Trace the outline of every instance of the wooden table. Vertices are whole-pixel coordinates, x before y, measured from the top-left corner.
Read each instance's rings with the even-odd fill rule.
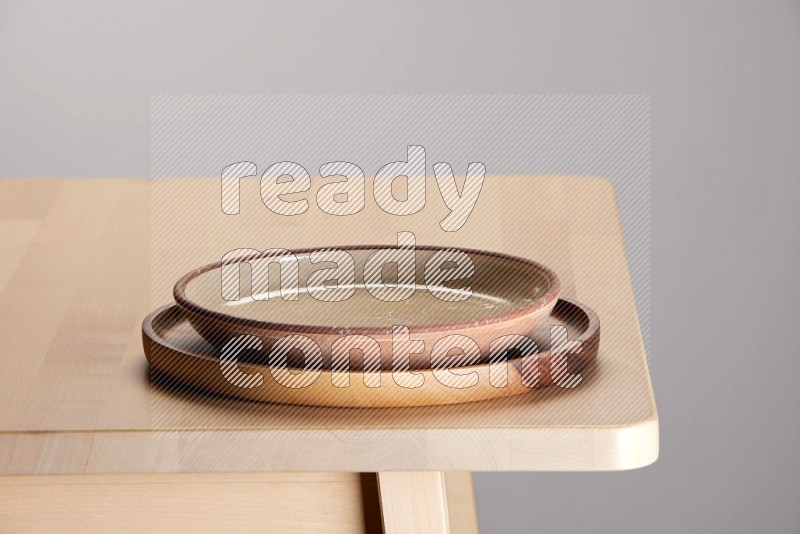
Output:
[[[0,483],[0,531],[15,532],[54,528],[59,531],[267,531],[356,532],[360,531],[423,532],[477,530],[470,471],[591,471],[631,469],[651,464],[658,456],[658,422],[612,187],[607,181],[590,177],[531,177],[489,177],[469,222],[458,232],[444,233],[437,224],[448,213],[433,183],[425,209],[411,217],[392,217],[369,201],[362,213],[347,217],[325,215],[313,204],[303,216],[281,217],[267,211],[258,196],[258,179],[241,181],[241,218],[222,219],[218,179],[160,181],[113,179],[0,180]],[[197,265],[216,261],[231,248],[311,247],[363,242],[392,244],[399,230],[414,231],[418,243],[485,248],[532,258],[553,267],[563,280],[563,294],[588,304],[600,315],[602,327],[599,361],[576,389],[548,388],[510,399],[427,409],[358,410],[309,408],[250,403],[199,394],[153,382],[141,348],[140,322],[152,308],[170,302],[173,280]]]

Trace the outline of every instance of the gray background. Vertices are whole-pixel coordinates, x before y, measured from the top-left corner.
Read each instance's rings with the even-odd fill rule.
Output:
[[[5,1],[0,1],[0,176],[145,176],[149,174],[149,95],[171,93],[635,93],[652,95],[652,338],[650,360],[661,420],[661,458],[654,466],[633,472],[598,474],[483,474],[476,476],[480,518],[484,532],[800,532],[800,388],[800,354],[791,336],[797,331],[800,207],[800,6],[795,2],[686,1],[668,2],[408,2],[225,2],[225,6],[191,2]]]

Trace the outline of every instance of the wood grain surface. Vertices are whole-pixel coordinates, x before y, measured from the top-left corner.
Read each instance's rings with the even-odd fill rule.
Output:
[[[448,505],[444,474],[440,472],[387,472],[377,474],[383,523],[383,529],[386,534],[401,534],[409,532],[432,532],[447,534],[451,532],[448,509]]]
[[[241,217],[227,217],[220,211],[218,179],[172,180],[168,183],[126,179],[0,180],[0,340],[0,475],[251,471],[602,470],[635,468],[654,462],[658,453],[658,420],[630,282],[624,245],[611,184],[597,178],[544,176],[489,177],[469,222],[459,232],[443,233],[437,224],[446,214],[443,204],[431,202],[418,214],[395,218],[370,205],[352,217],[333,217],[313,208],[301,216],[279,217],[267,211],[258,197],[258,181],[242,181]],[[527,395],[466,405],[419,409],[358,410],[277,406],[211,396],[153,381],[141,347],[140,322],[153,308],[170,303],[173,282],[194,267],[215,261],[232,248],[295,248],[345,245],[360,242],[392,244],[398,231],[413,231],[419,244],[481,248],[530,258],[554,268],[562,282],[562,295],[584,302],[599,314],[604,330],[597,363],[576,389],[550,388]]]
[[[224,532],[247,533],[282,533],[293,532],[336,534],[378,533],[382,531],[377,485],[374,475],[351,473],[262,473],[258,474],[191,474],[0,477],[0,532],[106,533],[110,532],[151,533],[215,533]]]

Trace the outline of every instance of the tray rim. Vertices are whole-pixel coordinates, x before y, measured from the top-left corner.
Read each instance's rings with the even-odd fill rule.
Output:
[[[186,373],[187,364],[196,359],[201,367],[211,365],[218,368],[219,357],[180,348],[157,333],[153,326],[154,320],[166,312],[173,315],[165,320],[190,323],[183,310],[173,304],[160,307],[149,314],[142,323],[142,339],[144,351],[151,369],[200,391],[244,401],[285,405],[342,409],[371,409],[414,408],[471,403],[521,395],[551,385],[550,375],[536,387],[518,383],[524,371],[520,367],[525,355],[507,359],[508,381],[505,387],[482,386],[478,382],[472,387],[454,390],[455,394],[443,394],[444,385],[432,380],[433,388],[422,386],[409,388],[394,383],[393,370],[382,368],[376,371],[352,370],[357,374],[361,374],[364,379],[354,384],[366,383],[366,379],[371,376],[379,378],[381,384],[386,383],[390,389],[375,389],[373,395],[365,396],[364,392],[372,387],[355,386],[362,392],[348,395],[346,390],[331,384],[326,393],[317,390],[293,389],[301,396],[292,398],[280,393],[288,391],[263,382],[256,390],[247,389],[241,390],[220,387],[222,376],[210,380],[207,367],[196,375]],[[585,329],[573,339],[581,342],[579,348],[567,354],[579,359],[578,370],[595,361],[599,352],[600,325],[598,315],[590,307],[568,299],[560,299],[558,303],[562,302],[581,311],[588,320]],[[457,367],[459,374],[474,372],[489,379],[492,362],[484,362],[473,365]],[[171,371],[168,363],[162,367],[158,362],[158,346],[168,361],[184,360],[177,375]],[[273,372],[270,364],[241,362],[246,367],[264,374]],[[411,371],[425,375],[425,384],[435,377],[435,369],[427,368]],[[538,352],[540,366],[543,362],[550,369],[550,349]],[[314,383],[326,376],[333,378],[338,371],[323,367]],[[287,367],[286,371],[307,371],[307,368]],[[380,391],[385,393],[378,397],[374,396]],[[512,381],[512,368],[515,377]]]
[[[557,303],[560,297],[561,283],[555,271],[540,262],[506,253],[460,247],[450,247],[430,245],[414,246],[415,250],[454,250],[463,252],[469,255],[482,255],[524,264],[537,269],[545,276],[549,284],[548,290],[539,298],[526,305],[507,312],[476,320],[407,326],[410,333],[431,333],[474,328],[478,325],[490,325],[537,313],[551,304]],[[274,331],[298,333],[307,332],[318,334],[339,334],[344,330],[353,334],[369,335],[385,334],[390,330],[385,327],[362,326],[358,327],[314,325],[275,322],[239,317],[225,313],[211,310],[191,300],[186,293],[186,288],[192,280],[209,271],[218,269],[226,262],[218,261],[200,267],[185,274],[173,286],[173,296],[178,307],[201,316],[231,325],[244,326]],[[333,249],[342,250],[381,250],[397,248],[397,245],[347,245],[293,249],[287,251],[293,254],[308,254],[316,251]],[[237,258],[235,264],[262,258],[268,255],[264,252]]]
[[[167,304],[156,309],[148,314],[142,322],[142,337],[170,350],[188,357],[199,358],[216,361],[217,357],[184,349],[175,345],[157,333],[153,325],[155,319],[166,313],[170,313],[179,315],[178,321],[190,322],[179,306],[175,304]],[[581,348],[578,353],[582,352],[585,347],[591,347],[595,343],[599,342],[600,326],[599,316],[592,308],[574,299],[560,297],[555,306],[562,302],[581,311],[587,316],[588,322],[585,330],[572,341],[581,341]],[[467,371],[481,369],[489,365],[489,361],[456,368],[460,371]],[[391,375],[394,371],[381,369],[377,371],[361,370],[353,370],[358,373]],[[249,366],[268,369],[270,365],[261,363],[244,363]],[[290,371],[305,371],[305,368],[287,366],[286,369]],[[431,367],[422,369],[412,369],[412,372],[430,371]],[[516,358],[506,360],[510,363],[525,356],[522,355]],[[145,350],[145,355],[150,362],[150,350]],[[332,373],[336,371],[322,368],[322,372]],[[549,355],[550,349],[538,353]],[[203,337],[197,332],[198,337]]]

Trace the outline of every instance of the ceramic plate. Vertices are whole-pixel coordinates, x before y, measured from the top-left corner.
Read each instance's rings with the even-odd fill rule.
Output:
[[[412,350],[408,360],[411,369],[431,366],[431,351],[436,341],[447,335],[463,335],[475,340],[483,354],[488,354],[488,345],[497,336],[528,333],[549,315],[559,296],[561,282],[553,271],[540,263],[503,254],[476,250],[421,247],[415,248],[410,276],[401,276],[401,266],[390,261],[397,258],[397,248],[367,246],[340,248],[337,256],[322,257],[319,251],[303,250],[280,256],[257,255],[233,260],[224,268],[221,261],[190,272],[178,281],[174,289],[175,300],[197,331],[212,344],[221,348],[233,338],[245,334],[257,335],[268,350],[278,338],[293,334],[309,337],[320,347],[325,366],[330,367],[335,342],[345,335],[365,335],[375,340],[381,350],[383,368],[391,364],[393,327],[407,327],[410,339],[425,342],[424,351]],[[363,359],[356,353],[351,363],[354,368],[363,369]],[[304,365],[296,353],[288,354],[290,364]],[[375,276],[364,275],[366,271],[382,276],[376,284]],[[466,260],[472,263],[472,270],[463,268]],[[383,261],[388,260],[385,268],[376,269]],[[412,283],[399,283],[408,278]]]

